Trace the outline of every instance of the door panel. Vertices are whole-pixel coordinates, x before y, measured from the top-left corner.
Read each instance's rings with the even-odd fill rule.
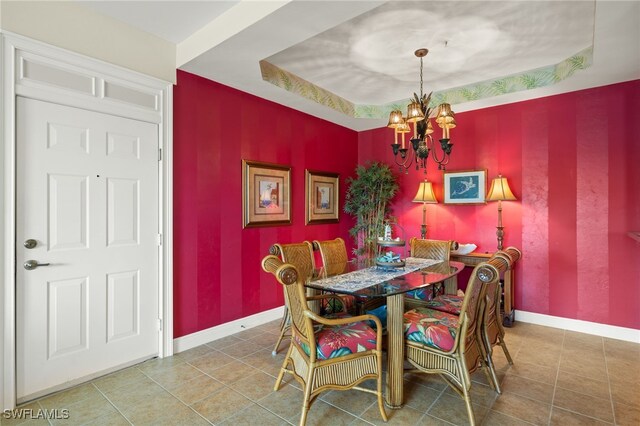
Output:
[[[17,101],[17,289],[17,392],[19,400],[23,401],[66,383],[157,354],[159,338],[158,323],[158,260],[160,254],[158,244],[158,127],[154,124],[19,97]],[[28,270],[21,267],[28,259],[50,265]],[[21,244],[29,238],[39,241],[34,249],[27,249]]]

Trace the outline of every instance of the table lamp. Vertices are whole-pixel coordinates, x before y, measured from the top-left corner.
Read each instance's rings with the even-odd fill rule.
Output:
[[[487,201],[498,201],[498,221],[497,232],[498,250],[503,250],[503,244],[504,228],[502,224],[502,208],[501,203],[503,200],[507,201],[516,200],[516,198],[512,192],[508,184],[507,179],[499,174],[498,176],[492,180],[491,186],[487,195]]]
[[[419,188],[415,197],[412,202],[417,203],[423,203],[423,218],[421,228],[421,239],[425,239],[427,234],[426,215],[426,203],[434,204],[438,202],[433,191],[432,183],[426,180],[421,182]]]

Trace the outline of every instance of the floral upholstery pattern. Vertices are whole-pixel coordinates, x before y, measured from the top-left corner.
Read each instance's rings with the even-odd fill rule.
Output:
[[[433,298],[433,291],[431,287],[426,287],[428,288],[422,288],[407,292],[405,294],[407,298],[415,299],[425,301],[432,300]]]
[[[346,295],[340,295],[340,301],[334,298],[328,299],[324,299],[322,303],[321,313],[322,315],[336,313],[343,311],[343,303],[346,311],[352,312],[355,310],[356,302],[354,296]]]
[[[316,356],[318,360],[334,358],[347,355],[358,352],[363,352],[376,349],[377,332],[364,322],[356,322],[354,323],[331,326],[322,325],[315,331],[316,345],[317,349]],[[296,340],[300,345],[306,354],[310,355],[309,346],[302,342],[296,336]]]
[[[464,298],[456,295],[440,295],[434,299],[427,302],[426,305],[429,308],[439,311],[444,312],[455,315],[460,315],[461,310]]]
[[[449,351],[453,348],[459,321],[459,317],[457,316],[427,308],[420,307],[409,311],[404,314],[404,324],[405,336],[407,340],[420,343],[431,347],[445,351]]]

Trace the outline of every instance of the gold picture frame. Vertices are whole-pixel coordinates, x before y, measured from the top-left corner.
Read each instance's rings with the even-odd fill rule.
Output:
[[[320,224],[335,223],[339,222],[339,174],[335,173],[310,170],[305,169],[305,224]]]
[[[291,167],[275,164],[246,160],[242,160],[242,192],[243,228],[284,225],[291,224],[291,196],[290,181]]]
[[[482,170],[468,170],[462,171],[444,172],[444,204],[486,204],[485,200],[487,189],[487,175],[486,168]]]

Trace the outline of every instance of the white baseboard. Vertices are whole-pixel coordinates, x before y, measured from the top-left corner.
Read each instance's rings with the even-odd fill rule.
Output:
[[[174,353],[178,353],[227,336],[258,326],[268,322],[282,318],[284,311],[284,305],[270,310],[265,311],[216,326],[174,339],[173,343]]]
[[[515,312],[515,319],[518,321],[557,328],[621,340],[637,343],[640,343],[640,330],[610,325],[567,318],[517,310]]]

